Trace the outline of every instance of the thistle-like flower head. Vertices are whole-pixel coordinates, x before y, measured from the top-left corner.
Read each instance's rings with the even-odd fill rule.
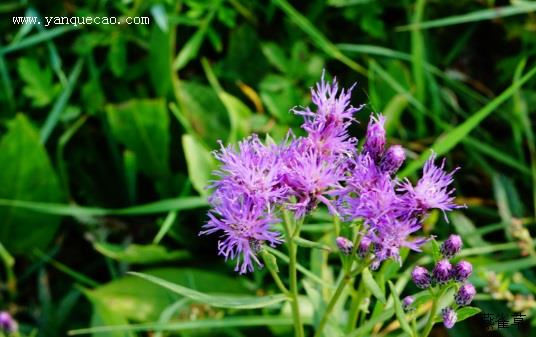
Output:
[[[457,315],[453,308],[448,307],[441,310],[441,314],[443,321],[444,326],[448,329],[451,329],[455,324],[457,320]]]

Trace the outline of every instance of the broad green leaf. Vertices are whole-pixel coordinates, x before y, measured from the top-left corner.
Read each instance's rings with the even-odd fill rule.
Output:
[[[183,296],[187,297],[195,301],[216,307],[240,309],[250,309],[267,307],[285,301],[287,297],[281,294],[262,296],[245,296],[217,295],[213,295],[197,291],[193,289],[169,282],[160,278],[145,274],[135,272],[131,272],[131,274],[152,282]]]
[[[386,302],[385,295],[381,288],[380,287],[374,279],[369,269],[365,268],[362,273],[362,278],[367,287],[377,299],[381,302],[385,304]]]
[[[120,314],[127,319],[142,322],[153,321],[157,320],[163,310],[177,301],[182,296],[173,293],[157,284],[148,282],[138,277],[128,275],[105,284],[93,290],[87,290],[93,297],[98,299],[116,313]],[[193,291],[212,291],[224,293],[245,295],[250,293],[241,283],[230,277],[213,272],[195,269],[165,268],[145,270],[146,275],[152,275],[160,280],[187,287]]]
[[[112,244],[104,242],[94,242],[94,247],[97,251],[106,256],[119,261],[135,264],[148,264],[167,261],[174,261],[187,258],[191,255],[186,251],[168,251],[164,246],[149,244],[151,245],[145,245],[131,244],[127,246]]]
[[[457,322],[460,322],[477,314],[481,312],[481,309],[474,307],[467,306],[465,307],[460,308],[456,311],[457,315]]]
[[[117,77],[121,77],[125,72],[128,64],[127,59],[127,42],[123,36],[119,33],[112,34],[110,44],[110,48],[108,54],[108,61],[111,70],[113,74]]]
[[[124,326],[128,324],[128,322],[126,318],[122,316],[122,314],[114,311],[111,307],[102,301],[98,298],[93,296],[89,293],[85,293],[93,306],[93,311],[91,321],[91,326],[94,327],[105,325],[116,326],[114,325]],[[127,331],[123,331],[114,330],[110,331],[96,331],[92,332],[92,337],[135,337],[134,333]]]
[[[182,144],[188,168],[189,178],[191,181],[194,188],[202,195],[208,194],[206,188],[211,178],[211,174],[215,167],[215,162],[210,153],[203,145],[199,143],[195,137],[191,135],[186,134],[182,136]]]
[[[211,148],[216,147],[218,140],[227,140],[229,136],[230,123],[227,112],[216,93],[212,88],[193,82],[189,82],[181,81],[176,87],[176,96],[179,102],[179,112],[182,118],[184,118],[199,137],[203,140],[205,144]]]
[[[143,100],[133,100],[120,104],[107,106],[106,111],[113,135],[130,150],[136,154],[137,164],[141,171],[153,178],[162,178],[167,176],[169,172],[169,123],[167,110],[163,100],[153,100],[145,99]]]
[[[399,296],[394,285],[390,280],[388,283],[390,288],[392,297],[394,301],[394,309],[399,322],[401,327],[409,336],[413,336],[413,333],[403,309],[402,306]]]
[[[69,331],[69,335],[77,335],[88,334],[98,332],[123,331],[141,332],[144,331],[182,331],[186,330],[211,329],[241,327],[268,326],[290,326],[294,323],[291,317],[277,316],[229,316],[223,318],[211,319],[191,320],[179,322],[165,323],[157,323],[135,324],[116,326],[106,326],[73,330]]]
[[[27,202],[37,201],[42,202],[57,202],[61,200],[61,192],[59,182],[48,158],[45,149],[40,143],[38,134],[29,121],[24,115],[19,114],[8,123],[8,130],[0,142],[0,162],[5,164],[0,172],[0,198],[15,199]],[[0,226],[0,241],[5,245],[7,250],[15,254],[24,253],[35,248],[44,248],[53,237],[59,224],[59,217],[50,215],[42,215],[9,205],[0,208],[0,218],[3,222]]]

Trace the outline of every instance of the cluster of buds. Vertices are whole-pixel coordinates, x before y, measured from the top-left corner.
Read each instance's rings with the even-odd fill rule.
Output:
[[[9,334],[15,333],[18,329],[18,325],[17,323],[9,313],[5,311],[1,311],[0,314],[0,332],[10,335]]]
[[[457,263],[453,266],[449,260],[455,257],[461,251],[463,244],[460,236],[452,234],[440,247],[442,259],[436,263],[431,273],[425,268],[421,266],[416,266],[412,272],[412,279],[414,283],[418,288],[425,289],[436,285],[440,287],[445,286],[453,281],[459,289],[454,295],[454,299],[457,306],[466,306],[470,304],[476,294],[476,290],[474,286],[467,281],[472,272],[472,265],[468,262],[463,260]],[[443,308],[441,313],[445,327],[452,328],[457,320],[456,310],[451,307]]]

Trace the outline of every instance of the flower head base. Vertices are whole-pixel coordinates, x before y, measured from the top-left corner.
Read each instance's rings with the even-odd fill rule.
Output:
[[[17,323],[9,313],[5,311],[1,311],[3,312],[0,312],[0,332],[3,332],[8,334],[16,332],[18,328],[18,324]]]
[[[412,279],[414,283],[418,288],[425,289],[429,288],[431,284],[431,278],[430,274],[427,269],[421,266],[416,266],[411,273]]]
[[[455,295],[455,302],[460,306],[466,306],[470,304],[476,294],[476,290],[472,284],[470,283],[465,283],[467,284],[463,284]]]
[[[472,272],[472,264],[466,261],[460,261],[454,266],[453,275],[454,280],[458,282],[463,282],[467,280],[468,279]]]
[[[463,243],[460,236],[459,235],[451,234],[448,239],[444,241],[440,248],[441,253],[443,257],[448,259],[453,257],[457,255],[461,250],[463,245]]]
[[[260,205],[251,198],[246,196],[239,196],[235,198],[222,198],[212,211],[208,213],[210,219],[204,227],[203,225],[204,230],[200,232],[200,235],[218,232],[222,232],[221,239],[218,243],[219,254],[226,258],[237,259],[236,270],[242,274],[249,271],[253,271],[253,261],[262,266],[256,255],[263,243],[267,243],[273,247],[281,242],[279,233],[270,230],[270,226],[278,222],[272,213],[266,212],[264,205]]]
[[[452,266],[448,260],[444,259],[438,262],[435,266],[432,273],[433,274],[433,278],[437,283],[442,284],[447,283],[452,277]]]
[[[349,255],[352,251],[353,247],[353,242],[348,239],[344,237],[341,236],[336,238],[336,242],[337,246],[341,252],[345,255]]]
[[[451,329],[455,324],[457,320],[457,315],[455,311],[451,308],[449,307],[441,310],[441,314],[443,321],[444,326],[448,329]]]

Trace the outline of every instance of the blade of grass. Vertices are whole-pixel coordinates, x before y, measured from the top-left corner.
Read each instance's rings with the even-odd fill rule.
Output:
[[[445,154],[451,149],[466,138],[470,132],[474,129],[487,117],[493,112],[503,103],[507,100],[524,84],[536,74],[536,67],[533,67],[531,70],[505,90],[498,96],[481,109],[474,114],[464,122],[448,132],[438,139],[431,148],[426,151],[416,160],[410,163],[400,174],[400,176],[406,176],[411,174],[418,170],[425,162],[433,151],[439,155]]]
[[[411,32],[411,57],[413,80],[414,78],[416,92],[415,94],[416,98],[422,105],[426,106],[426,86],[424,72],[424,62],[426,61],[422,31],[418,27],[414,27]],[[426,3],[425,0],[418,0],[415,6],[415,11],[413,19],[413,24],[419,24],[422,20]],[[417,134],[422,137],[425,133],[424,114],[417,114]]]
[[[35,34],[26,38],[1,48],[0,49],[0,54],[6,54],[38,44],[42,42],[50,40],[55,38],[66,33],[77,29],[78,28],[70,25],[62,25],[62,26],[50,29],[42,33]]]
[[[13,88],[12,83],[4,57],[2,53],[0,53],[0,76],[4,90],[5,99],[6,99],[8,107],[11,111],[15,110],[15,102]],[[0,47],[1,50],[1,44]]]
[[[290,317],[276,316],[236,316],[234,317],[228,317],[212,319],[193,320],[180,322],[164,323],[150,323],[110,326],[106,326],[83,329],[72,330],[67,333],[71,336],[76,335],[126,331],[138,332],[147,331],[177,331],[203,329],[211,329],[237,327],[266,326],[283,326],[292,325],[293,321]]]
[[[324,51],[328,55],[333,58],[338,60],[350,68],[364,76],[367,76],[367,70],[362,66],[351,59],[340,50],[328,39],[303,15],[290,5],[288,1],[284,0],[272,0],[276,5],[287,14],[291,21],[299,27],[310,37],[317,47]]]
[[[515,5],[498,7],[475,11],[473,12],[424,22],[413,24],[397,27],[395,31],[407,31],[416,28],[424,29],[454,25],[466,23],[493,19],[533,12],[536,10],[536,3],[523,2]]]
[[[155,202],[126,208],[116,209],[110,209],[94,207],[85,207],[76,205],[72,205],[15,200],[0,199],[0,206],[16,207],[29,210],[40,213],[66,216],[81,217],[120,215],[142,215],[163,213],[175,210],[182,210],[198,208],[207,206],[207,199],[200,197],[188,197],[184,198],[179,198],[165,199]]]
[[[54,104],[43,125],[40,132],[40,139],[43,144],[45,144],[59,120],[61,116],[61,114],[64,110],[72,93],[82,69],[83,63],[83,59],[79,58],[68,78],[67,83],[62,92]]]

